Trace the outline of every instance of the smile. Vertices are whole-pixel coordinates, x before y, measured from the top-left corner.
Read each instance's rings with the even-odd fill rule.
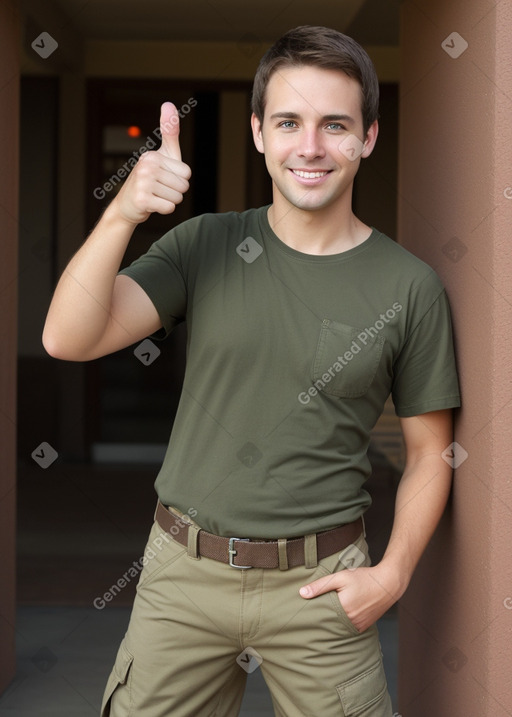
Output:
[[[327,175],[329,171],[324,171],[310,172],[299,170],[291,170],[295,175],[305,179],[314,179],[321,178]]]

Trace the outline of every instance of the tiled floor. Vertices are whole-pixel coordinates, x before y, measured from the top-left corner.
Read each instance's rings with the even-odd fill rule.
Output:
[[[18,673],[15,680],[0,699],[0,717],[98,717],[102,694],[118,645],[124,634],[129,617],[130,608],[110,608],[100,611],[90,608],[38,607],[19,608],[17,631]],[[272,717],[273,713],[270,697],[260,671],[257,670],[248,676],[248,682],[240,717]],[[396,640],[396,619],[390,615],[380,621],[381,640],[390,690],[395,704],[397,651]]]

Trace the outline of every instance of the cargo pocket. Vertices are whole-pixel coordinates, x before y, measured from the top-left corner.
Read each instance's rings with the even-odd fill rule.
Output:
[[[365,672],[341,684],[336,687],[343,709],[344,717],[392,717],[392,706],[387,687],[386,678],[382,661],[380,660]]]
[[[363,396],[368,390],[375,376],[382,355],[384,344],[384,337],[379,335],[372,336],[367,330],[335,322],[329,319],[323,319],[312,369],[312,377],[315,388],[320,392],[342,398],[355,398]]]
[[[124,692],[123,697],[118,704],[121,711],[117,711],[112,717],[128,717],[131,713],[131,669],[133,661],[133,655],[126,649],[124,639],[120,646],[115,662],[114,667],[108,679],[104,694],[100,713],[101,717],[111,717],[111,702],[115,692]]]

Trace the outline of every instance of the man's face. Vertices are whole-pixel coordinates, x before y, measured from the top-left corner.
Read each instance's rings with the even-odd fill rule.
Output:
[[[330,206],[345,197],[350,203],[353,180],[362,158],[370,154],[377,138],[378,126],[375,121],[364,138],[361,105],[361,91],[359,83],[342,72],[309,66],[281,68],[272,75],[267,87],[265,112],[262,124],[253,114],[252,123],[254,140],[258,150],[265,154],[267,168],[273,181],[274,203],[282,201],[305,211],[317,211]]]

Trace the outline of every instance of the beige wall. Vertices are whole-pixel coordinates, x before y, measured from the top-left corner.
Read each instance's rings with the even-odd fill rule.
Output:
[[[485,0],[434,0],[402,4],[402,58],[399,226],[400,241],[436,269],[446,285],[452,306],[464,405],[456,420],[456,440],[469,455],[456,471],[450,507],[400,606],[400,712],[406,717],[504,717],[511,714],[512,698],[511,668],[512,608],[511,552],[512,542],[512,483],[510,479],[512,406],[511,355],[510,348],[512,295],[510,238],[512,214],[512,53],[512,5],[508,2],[490,3]],[[465,48],[464,41],[469,45],[456,59],[445,51],[442,44],[453,54]]]
[[[18,215],[18,165],[19,39],[20,32],[17,15],[4,4],[0,4],[0,149],[2,159],[2,171],[0,175],[0,230],[2,253],[0,264],[0,459],[0,591],[0,693],[15,675],[15,523],[16,471],[15,466],[16,412],[17,283]]]

